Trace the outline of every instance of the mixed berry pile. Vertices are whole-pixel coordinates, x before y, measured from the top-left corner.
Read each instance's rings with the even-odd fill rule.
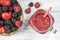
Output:
[[[35,4],[32,2],[31,1],[28,5],[29,7],[25,9],[25,13],[28,14],[32,13],[31,12],[31,7],[33,7],[33,5],[36,9],[40,7],[42,5],[38,2],[35,3]]]
[[[20,17],[22,13],[21,11],[22,11],[21,7],[20,6],[17,2],[16,0],[0,0],[0,32],[1,34],[4,33],[10,34],[11,32],[15,32],[21,25],[22,22],[20,22]]]

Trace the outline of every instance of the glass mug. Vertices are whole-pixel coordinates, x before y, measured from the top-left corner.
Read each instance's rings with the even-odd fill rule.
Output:
[[[42,34],[43,34],[52,29],[52,25],[54,24],[54,19],[52,15],[48,13],[49,14],[45,17],[43,17],[46,12],[46,11],[42,9],[38,9],[31,17],[29,21],[30,26],[38,32]]]

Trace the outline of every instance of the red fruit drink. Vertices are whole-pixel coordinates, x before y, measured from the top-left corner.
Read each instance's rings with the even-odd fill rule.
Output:
[[[50,30],[51,29],[54,22],[54,18],[52,17],[53,16],[48,13],[48,14],[45,18],[44,16],[46,12],[45,10],[41,9],[40,9],[36,11],[34,15],[33,14],[29,21],[29,23],[32,27],[33,28],[38,32],[42,34],[43,34]]]

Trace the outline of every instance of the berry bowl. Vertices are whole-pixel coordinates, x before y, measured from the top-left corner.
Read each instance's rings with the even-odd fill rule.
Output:
[[[23,16],[22,9],[20,5],[17,1],[18,0],[1,0],[0,3],[0,34],[4,36],[9,36],[14,34],[18,31],[19,31],[22,25],[23,21]]]

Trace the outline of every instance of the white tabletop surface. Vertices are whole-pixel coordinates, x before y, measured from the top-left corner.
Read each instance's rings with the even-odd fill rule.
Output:
[[[22,10],[23,8],[24,21],[23,25],[20,31],[15,34],[11,36],[0,36],[0,40],[60,40],[60,0],[19,0],[17,1],[21,4]],[[56,35],[55,33],[54,35],[53,31],[50,31],[45,34],[41,34],[37,32],[28,25],[29,26],[26,26],[27,22],[31,16],[37,9],[36,10],[33,6],[32,8],[32,12],[29,14],[27,14],[24,12],[27,7],[28,7],[28,3],[30,3],[31,2],[35,3],[36,2],[40,2],[41,3],[41,7],[39,7],[45,10],[47,10],[51,5],[53,8],[51,14],[55,19],[55,22],[53,26],[55,28],[52,30],[56,29],[57,31]]]

